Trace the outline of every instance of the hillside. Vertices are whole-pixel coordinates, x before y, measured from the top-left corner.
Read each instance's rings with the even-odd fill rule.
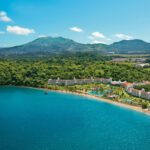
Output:
[[[124,41],[116,42],[110,45],[110,49],[115,52],[118,53],[150,53],[150,43],[145,42],[141,40],[122,40]]]
[[[67,52],[73,53],[80,52],[89,52],[94,51],[100,53],[106,54],[107,53],[131,53],[150,53],[150,43],[145,42],[141,40],[125,40],[118,42],[116,42],[110,45],[100,44],[84,44],[78,43],[72,40],[61,37],[51,38],[53,37],[43,37],[35,40],[26,44],[18,46],[6,48],[1,48],[0,51],[0,56],[19,55],[25,55],[32,54],[35,56],[40,54],[44,55],[51,54],[59,54]]]

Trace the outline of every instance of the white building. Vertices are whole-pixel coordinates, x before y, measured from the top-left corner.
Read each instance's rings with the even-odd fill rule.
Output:
[[[141,64],[136,64],[135,67],[139,68],[150,67],[150,64],[148,63],[143,63]]]

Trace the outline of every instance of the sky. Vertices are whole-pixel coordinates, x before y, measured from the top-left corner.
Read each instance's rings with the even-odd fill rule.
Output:
[[[118,41],[122,40],[141,39],[150,42],[150,0],[0,0],[0,47],[5,47],[18,45],[26,43],[40,37],[44,37],[49,36],[55,37],[60,36],[74,40],[81,43],[102,43],[109,44]]]

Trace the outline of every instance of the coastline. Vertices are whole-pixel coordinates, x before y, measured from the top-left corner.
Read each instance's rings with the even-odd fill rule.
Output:
[[[37,89],[51,91],[61,93],[67,94],[71,94],[75,95],[82,96],[89,98],[89,99],[98,101],[108,103],[116,106],[121,107],[128,109],[133,110],[137,112],[139,112],[150,116],[150,111],[146,110],[144,110],[140,107],[139,106],[135,106],[119,102],[114,101],[104,98],[93,95],[91,95],[87,93],[72,92],[63,90],[54,90],[43,88],[35,88],[29,87],[25,87],[23,88],[28,88]]]
[[[92,100],[92,99],[98,101],[108,103],[116,106],[125,108],[136,111],[142,113],[143,113],[150,116],[150,111],[146,110],[144,110],[140,107],[139,106],[135,106],[119,102],[114,101],[104,98],[93,95],[91,95],[87,93],[81,93],[66,91],[56,90],[52,90],[46,89],[49,91],[60,92],[58,93],[72,94],[80,96],[83,96],[88,98]]]
[[[91,95],[87,93],[72,92],[64,90],[55,90],[44,88],[29,87],[23,86],[15,86],[17,87],[28,88],[32,89],[45,91],[46,90],[48,91],[62,93],[67,94],[71,94],[75,95],[82,96],[89,98],[91,100],[96,100],[96,101],[108,103],[116,106],[121,107],[132,110],[138,112],[145,114],[150,116],[150,111],[146,110],[148,109],[144,110],[140,107],[139,106],[135,106],[119,102],[114,101],[104,98],[93,95]]]

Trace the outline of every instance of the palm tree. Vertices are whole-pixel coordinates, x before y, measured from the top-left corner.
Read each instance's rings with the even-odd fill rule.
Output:
[[[123,88],[120,87],[118,88],[113,92],[120,97],[120,98],[124,96],[126,94]]]

